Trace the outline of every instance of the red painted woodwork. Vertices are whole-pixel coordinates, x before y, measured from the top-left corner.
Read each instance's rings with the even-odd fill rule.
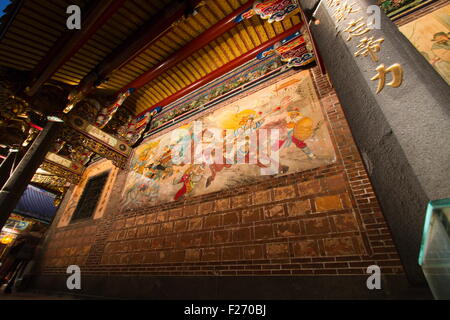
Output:
[[[164,106],[184,96],[208,83],[232,70],[242,64],[256,57],[259,53],[292,34],[296,32],[300,29],[302,24],[299,24],[294,26],[275,37],[256,47],[244,54],[229,62],[211,73],[210,73],[186,87],[172,95],[159,102],[143,112],[138,115],[139,116],[146,113],[146,112],[155,108],[158,106]]]
[[[236,26],[235,18],[249,8],[253,6],[253,1],[250,1],[245,4],[218,22],[210,28],[191,41],[164,61],[150,69],[117,92],[117,94],[124,92],[131,88],[138,89],[157,77],[169,69],[190,56],[192,54],[203,47],[207,44],[232,28]]]

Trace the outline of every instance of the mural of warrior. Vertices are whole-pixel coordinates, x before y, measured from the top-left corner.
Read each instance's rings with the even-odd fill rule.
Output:
[[[198,119],[144,141],[137,147],[130,164],[130,171],[124,193],[124,202],[130,207],[137,208],[147,205],[181,200],[190,197],[232,188],[236,185],[263,179],[265,175],[276,175],[299,171],[334,162],[335,153],[326,127],[322,127],[323,119],[319,102],[309,72],[301,72],[286,78],[283,82],[274,84],[212,112]],[[267,144],[261,139],[266,138],[270,139]]]
[[[205,165],[203,164],[199,165],[192,165],[188,167],[183,174],[180,179],[175,179],[173,184],[183,184],[174,197],[175,202],[176,201],[189,194],[193,191],[196,184],[202,179]]]
[[[288,117],[286,121],[285,127],[287,130],[286,138],[280,139],[274,147],[276,149],[280,149],[283,147],[289,147],[292,143],[303,152],[306,154],[309,159],[315,159],[316,157],[310,149],[305,141],[313,136],[314,133],[318,127],[314,128],[314,124],[312,119],[301,114],[298,108],[288,107]],[[289,96],[284,98],[283,104],[289,103],[291,98]]]
[[[172,152],[172,148],[169,146],[165,146],[164,149],[163,154],[154,161],[147,166],[146,167],[147,170],[145,174],[148,178],[155,180],[164,179],[173,175]]]
[[[205,159],[205,155],[208,154],[210,159],[206,159],[209,164],[208,166],[210,171],[210,175],[207,179],[205,185],[207,188],[213,182],[217,174],[226,168],[231,168],[232,164],[227,161],[226,154],[226,149],[224,144],[220,140],[220,142],[216,141],[213,133],[209,130],[205,129],[202,134],[202,138],[203,150],[203,156]],[[216,161],[216,150],[215,146],[219,145],[222,144],[222,157],[221,161]],[[226,131],[222,131],[222,137],[225,132]]]
[[[136,174],[138,182],[126,187],[122,195],[121,206],[123,208],[127,208],[131,203],[135,205],[142,202],[157,198],[159,194],[159,184],[153,180],[148,178],[144,175]]]

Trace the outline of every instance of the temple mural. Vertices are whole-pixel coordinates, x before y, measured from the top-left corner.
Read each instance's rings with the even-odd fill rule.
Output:
[[[378,0],[378,4],[387,15],[387,16],[391,18],[395,18],[407,13],[420,7],[434,0]]]
[[[442,77],[450,84],[450,5],[447,5],[420,18],[404,25],[400,27],[400,31],[407,37],[416,48],[427,60]]]
[[[231,188],[276,176],[294,173],[326,165],[335,162],[335,153],[321,107],[308,70],[294,74],[285,79],[201,116],[197,119],[172,130],[150,138],[142,143],[136,150],[130,161],[130,166],[121,202],[122,210],[135,209],[145,206],[174,201]]]

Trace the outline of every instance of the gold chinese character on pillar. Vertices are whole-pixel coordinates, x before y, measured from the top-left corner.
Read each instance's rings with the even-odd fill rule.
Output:
[[[380,59],[382,59],[382,43],[386,40],[381,37],[377,39],[370,34],[374,29],[373,22],[368,22],[370,17],[364,15],[364,11],[369,12],[367,6],[360,6],[361,3],[355,2],[350,2],[353,0],[326,0],[327,10],[330,16],[334,18],[334,24],[337,31],[336,36],[341,32],[348,37],[344,40],[348,42],[347,46],[351,51],[355,50],[354,57],[365,57],[370,56],[371,60],[378,64]],[[380,93],[384,88],[386,84],[391,87],[396,88],[400,87],[403,81],[403,68],[398,62],[388,67],[381,63],[376,69],[377,74],[370,79],[371,81],[378,80],[378,84],[376,94]],[[355,38],[359,41],[355,48],[350,41]],[[392,78],[390,82],[386,83],[388,73]]]
[[[347,28],[343,30],[344,32],[348,33],[348,36],[347,41],[349,41],[354,37],[362,36],[364,34],[372,30],[368,28],[366,23],[362,22],[363,18],[363,17],[358,18],[360,19],[350,21],[348,24]]]
[[[334,17],[336,18],[336,22],[339,22],[345,20],[350,14],[358,12],[362,9],[354,3],[350,4],[349,5],[347,1],[345,3],[337,5],[337,8],[334,13]]]
[[[355,57],[357,57],[360,55],[365,56],[370,55],[372,61],[376,62],[379,60],[377,55],[375,54],[381,50],[381,43],[385,40],[382,38],[376,40],[375,41],[373,36],[369,38],[366,37],[360,40],[360,44],[356,47],[360,49],[354,53]]]
[[[392,79],[387,85],[395,88],[399,87],[402,83],[403,79],[403,70],[400,64],[396,63],[386,68],[384,64],[379,65],[376,69],[377,73],[378,72],[375,76],[371,78],[372,81],[377,80],[379,80],[377,89],[376,93],[378,93],[382,91],[385,85],[386,79],[386,74],[391,73],[392,73]]]
[[[339,0],[327,0],[327,3],[328,7],[332,8],[331,7],[339,6],[341,1]]]

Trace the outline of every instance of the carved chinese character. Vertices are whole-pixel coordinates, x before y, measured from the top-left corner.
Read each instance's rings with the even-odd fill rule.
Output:
[[[372,81],[377,80],[379,80],[377,89],[376,93],[378,93],[382,91],[385,85],[386,78],[386,74],[388,73],[392,73],[392,79],[387,85],[395,88],[399,87],[402,83],[403,79],[403,70],[400,64],[396,63],[387,68],[386,68],[384,64],[379,65],[375,70],[379,73],[372,78],[371,79]]]
[[[354,53],[355,57],[357,57],[360,55],[365,56],[370,55],[371,59],[375,62],[379,61],[378,60],[378,56],[375,54],[381,50],[381,43],[385,40],[382,38],[375,40],[374,41],[374,37],[373,37],[368,38],[366,37],[362,39],[361,38],[360,43],[357,47],[360,49]]]
[[[327,0],[327,3],[328,7],[331,7],[329,8],[339,6],[341,1],[339,0]]]
[[[348,27],[342,31],[349,33],[349,35],[347,39],[347,41],[349,41],[354,37],[360,36],[370,31],[370,29],[368,28],[366,23],[362,22],[363,18],[363,17],[360,18],[352,21],[348,23]]]
[[[349,14],[358,12],[361,8],[356,5],[354,4],[356,3],[348,4],[348,2],[346,2],[338,6],[334,13],[334,15],[336,19],[337,22],[339,22],[346,19],[347,18]]]

